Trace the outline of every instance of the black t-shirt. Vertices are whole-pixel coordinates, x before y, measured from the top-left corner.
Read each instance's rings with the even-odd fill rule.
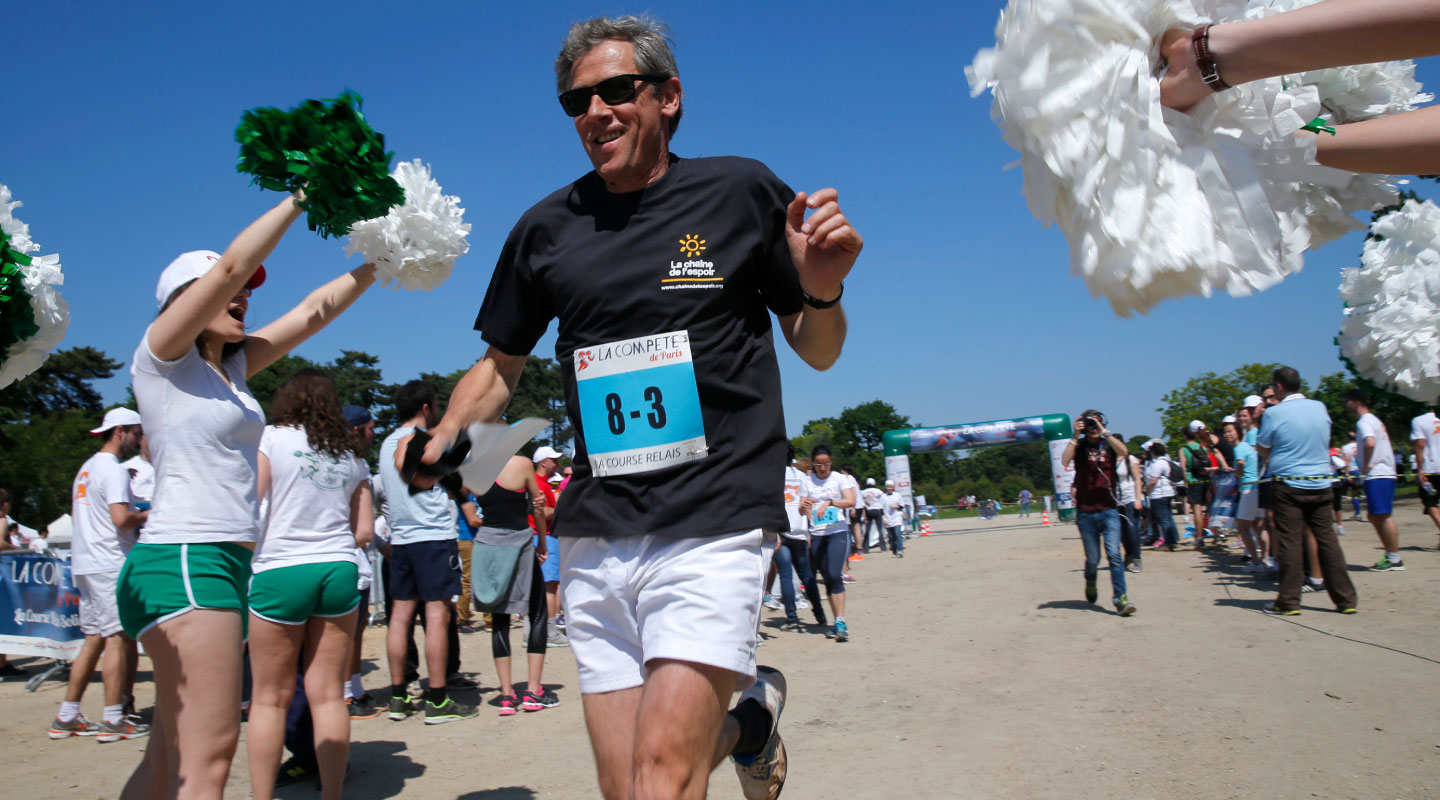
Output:
[[[753,529],[787,530],[782,491],[786,450],[779,370],[774,350],[770,313],[783,316],[802,310],[801,291],[784,235],[787,204],[795,194],[760,162],[734,157],[680,159],[672,155],[669,169],[660,180],[635,193],[611,194],[593,171],[526,211],[507,239],[475,325],[486,342],[508,355],[528,355],[553,319],[558,319],[556,354],[566,377],[567,412],[578,438],[574,474],[556,509],[566,536],[654,535],[673,538],[702,537]],[[576,352],[598,352],[596,345],[687,330],[706,457],[651,471],[598,477],[591,464],[576,375]],[[594,434],[595,441],[616,441],[608,434],[639,430],[658,419],[651,396],[636,389],[605,396],[605,408],[587,405],[586,412],[611,428]],[[666,399],[674,418],[683,400]],[[613,444],[599,453],[616,452]]]
[[[1234,447],[1227,441],[1222,438],[1216,443],[1215,448],[1221,455],[1224,459],[1228,467],[1233,470],[1235,466],[1235,454]]]
[[[1086,440],[1077,444],[1074,456],[1075,475],[1072,490],[1078,511],[1091,512],[1117,508],[1118,487],[1117,464],[1114,452],[1106,441],[1095,443]]]

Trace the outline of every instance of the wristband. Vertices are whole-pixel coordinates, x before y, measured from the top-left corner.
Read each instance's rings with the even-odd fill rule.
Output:
[[[1201,79],[1215,93],[1231,87],[1220,76],[1217,63],[1209,47],[1208,38],[1211,25],[1206,24],[1195,30],[1192,36],[1192,47]]]
[[[842,280],[840,287],[840,291],[835,298],[827,301],[816,298],[801,289],[802,301],[806,305],[819,310],[823,310],[831,308],[838,304],[844,293],[844,285]]]

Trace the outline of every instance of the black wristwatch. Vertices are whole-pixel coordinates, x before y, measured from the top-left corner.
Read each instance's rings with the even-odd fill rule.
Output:
[[[831,308],[838,304],[843,296],[844,290],[843,280],[840,285],[840,290],[836,297],[830,300],[821,300],[814,297],[801,289],[802,301],[806,305],[819,310],[823,310]]]

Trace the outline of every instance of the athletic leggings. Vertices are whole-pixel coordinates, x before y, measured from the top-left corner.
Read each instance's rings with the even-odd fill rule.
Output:
[[[532,560],[533,568],[530,595],[528,599],[528,612],[530,628],[527,644],[527,653],[545,655],[548,635],[543,575],[539,560],[536,556]],[[492,653],[495,658],[507,658],[511,656],[509,637],[511,622],[511,615],[507,613],[492,613]],[[558,557],[558,554],[551,553],[550,557]]]
[[[844,594],[843,572],[851,545],[851,538],[847,530],[826,535],[811,535],[811,563],[824,578],[828,595]]]

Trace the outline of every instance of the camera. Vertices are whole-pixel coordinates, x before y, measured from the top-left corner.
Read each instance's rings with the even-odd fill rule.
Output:
[[[1083,418],[1083,425],[1087,433],[1089,432],[1093,432],[1097,433],[1101,431],[1101,425],[1096,419],[1089,417]]]

